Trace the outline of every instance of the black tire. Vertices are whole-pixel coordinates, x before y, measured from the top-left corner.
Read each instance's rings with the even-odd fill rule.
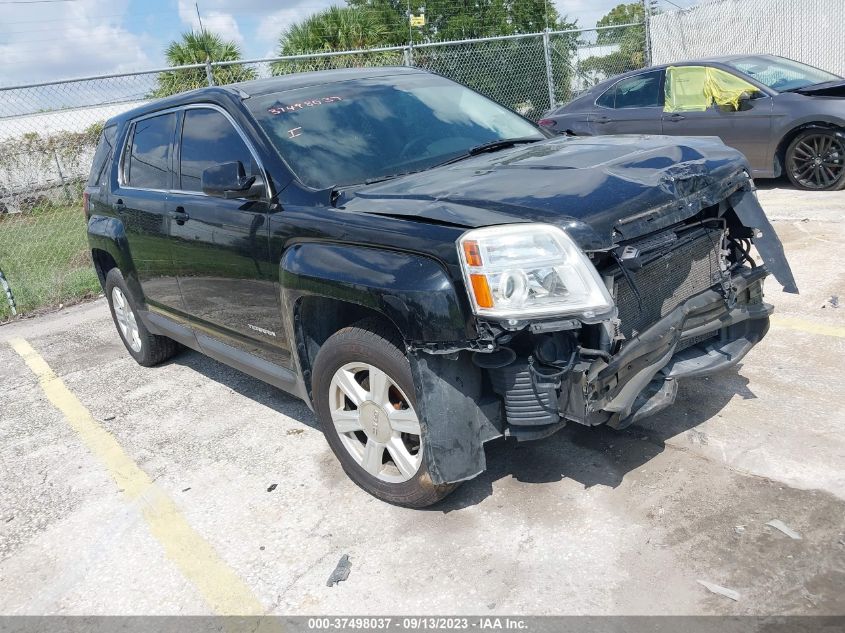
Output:
[[[112,317],[119,335],[130,355],[141,365],[147,367],[155,366],[175,355],[179,349],[178,343],[168,338],[150,333],[138,315],[138,310],[121,272],[118,268],[112,268],[106,276],[105,291]],[[131,311],[134,323],[137,327],[137,341],[129,341],[121,328],[116,311],[114,289],[119,290],[126,303],[124,310]]]
[[[416,408],[415,396],[410,366],[407,359],[397,344],[391,331],[375,320],[365,320],[353,326],[342,329],[330,337],[322,346],[314,362],[312,382],[314,404],[318,419],[330,446],[349,478],[365,491],[382,500],[395,505],[414,508],[421,508],[437,503],[457,488],[458,484],[435,484],[431,481],[424,456],[415,475],[406,481],[400,483],[384,482],[366,471],[352,456],[343,444],[332,420],[330,405],[331,382],[336,372],[349,363],[364,363],[380,369],[406,394],[411,406]]]
[[[785,171],[788,178],[795,187],[803,190],[822,191],[836,191],[845,188],[845,133],[837,130],[818,128],[812,128],[799,132],[787,148],[785,156]]]

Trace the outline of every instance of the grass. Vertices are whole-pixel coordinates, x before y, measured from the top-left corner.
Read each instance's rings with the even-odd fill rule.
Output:
[[[80,201],[79,205],[46,205],[25,213],[0,215],[0,266],[13,292],[19,314],[25,314],[44,307],[50,307],[96,294],[101,291],[88,250],[85,221]],[[11,319],[11,312],[5,297],[0,292],[0,322]]]

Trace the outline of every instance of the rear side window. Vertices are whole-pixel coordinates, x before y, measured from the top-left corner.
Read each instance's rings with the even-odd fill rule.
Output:
[[[129,150],[124,167],[124,177],[126,184],[132,187],[166,190],[170,188],[170,172],[171,150],[176,121],[176,113],[166,114],[142,119],[136,122]]]
[[[92,166],[87,183],[88,186],[101,186],[107,183],[116,134],[116,126],[112,125],[105,128],[101,134],[99,140],[92,163]]]
[[[224,163],[238,161],[242,162],[247,175],[254,173],[257,168],[253,163],[252,155],[241,137],[227,118],[221,112],[208,108],[195,108],[185,110],[180,152],[181,191],[201,191],[201,182],[202,172],[207,168]]]
[[[634,76],[619,82],[610,90],[602,95],[597,104],[601,106],[618,109],[662,106],[660,85],[662,72],[658,71]]]

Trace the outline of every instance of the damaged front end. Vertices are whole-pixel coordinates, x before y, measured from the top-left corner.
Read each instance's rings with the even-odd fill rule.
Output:
[[[483,442],[501,434],[529,441],[549,436],[570,422],[592,426],[605,424],[620,430],[673,404],[679,378],[702,376],[733,366],[766,334],[773,307],[763,301],[763,281],[771,272],[788,292],[798,292],[781,245],[756,198],[751,180],[742,174],[725,186],[697,193],[684,191],[678,210],[620,220],[613,233],[618,238],[612,248],[585,253],[611,304],[606,306],[585,288],[582,307],[568,313],[544,313],[544,305],[531,306],[535,314],[527,317],[495,317],[495,309],[478,305],[487,301],[492,305],[509,290],[509,282],[495,265],[487,274],[488,288],[470,274],[465,275],[476,312],[481,338],[460,349],[413,348],[411,358],[421,412],[425,425],[429,472],[436,483],[469,479],[485,469]],[[566,295],[559,285],[590,285],[561,266],[552,284],[547,275],[522,276],[517,283],[537,283],[541,293]],[[482,270],[482,259],[495,249],[490,246],[467,271]],[[757,264],[750,253],[753,243],[764,263]],[[477,255],[464,247],[466,260]]]

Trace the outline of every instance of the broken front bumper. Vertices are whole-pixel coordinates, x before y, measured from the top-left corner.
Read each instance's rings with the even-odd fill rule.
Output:
[[[606,360],[599,359],[592,362],[587,370],[573,377],[568,388],[557,397],[562,417],[591,425],[605,423],[617,428],[623,428],[670,405],[674,400],[677,387],[674,379],[707,375],[737,364],[745,355],[767,332],[773,307],[762,301],[762,285],[766,272],[763,267],[744,269],[731,278],[734,300],[727,300],[721,291],[711,289],[687,299],[649,328],[629,341],[620,352]]]

